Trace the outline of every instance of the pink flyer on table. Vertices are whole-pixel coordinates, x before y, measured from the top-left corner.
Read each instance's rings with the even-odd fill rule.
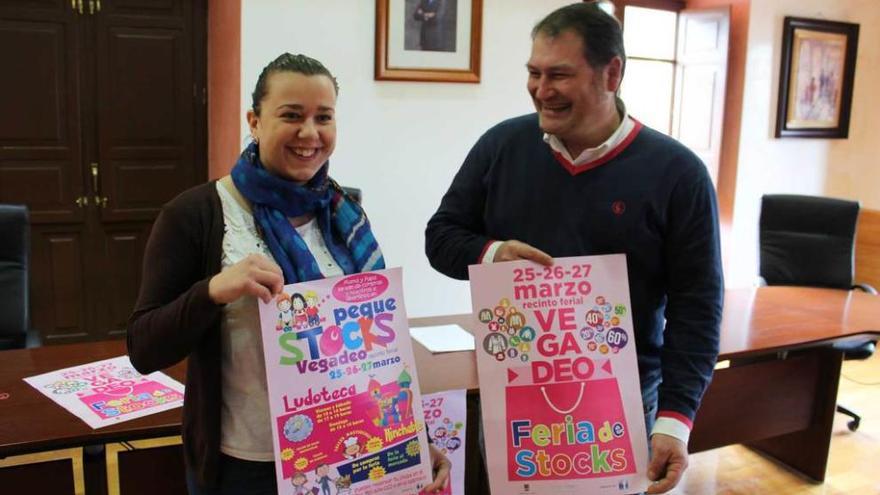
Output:
[[[431,480],[430,460],[417,374],[402,293],[401,269],[396,268],[289,285],[270,304],[260,303],[261,326],[266,367],[279,495],[343,495],[414,494]]]
[[[175,380],[160,372],[142,375],[135,370],[127,355],[72,367],[26,378],[26,382],[95,429],[183,406],[184,386]]]
[[[558,258],[550,268],[526,261],[476,265],[469,267],[475,329],[476,347],[488,472],[492,494],[628,494],[644,491],[649,484],[646,474],[648,451],[640,389],[625,255]]]
[[[451,390],[423,395],[422,400],[424,415],[429,434],[433,443],[449,460],[451,464],[450,481],[438,495],[464,495],[465,449],[466,421],[467,417],[466,398],[466,390]]]

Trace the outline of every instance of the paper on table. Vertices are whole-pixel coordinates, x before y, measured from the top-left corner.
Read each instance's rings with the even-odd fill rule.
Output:
[[[446,325],[415,327],[410,329],[411,336],[433,353],[438,353],[464,351],[471,351],[475,350],[475,344],[473,335],[458,325],[452,324]]]
[[[184,386],[164,373],[156,372],[143,376],[135,369],[126,355],[71,367],[25,378],[24,381],[95,429],[182,406],[184,394]]]

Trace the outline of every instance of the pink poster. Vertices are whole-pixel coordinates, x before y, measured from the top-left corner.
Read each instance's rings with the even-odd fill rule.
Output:
[[[402,294],[401,270],[397,268],[289,285],[271,304],[260,303],[261,326],[266,367],[279,494],[342,495],[414,494],[431,480],[430,461],[418,381]]]
[[[467,409],[466,404],[466,390],[451,390],[424,395],[422,399],[425,420],[429,434],[433,443],[451,462],[450,481],[438,495],[464,495],[465,445]]]
[[[63,369],[23,379],[29,384],[95,429],[182,406],[184,394],[184,386],[161,372],[156,372],[145,376],[135,371],[127,355]]]
[[[503,494],[625,494],[641,492],[647,488],[647,442],[637,366],[625,255],[559,258],[551,268],[524,261],[470,266],[470,278],[475,324],[476,347],[488,472],[492,492]]]

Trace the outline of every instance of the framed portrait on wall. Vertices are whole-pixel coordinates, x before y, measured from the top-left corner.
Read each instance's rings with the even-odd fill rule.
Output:
[[[482,20],[482,0],[376,0],[375,65],[374,79],[379,80],[427,81],[478,83],[480,79],[481,30]]]
[[[858,24],[811,19],[786,17],[784,21],[776,131],[776,137],[848,138],[849,126],[859,28]]]

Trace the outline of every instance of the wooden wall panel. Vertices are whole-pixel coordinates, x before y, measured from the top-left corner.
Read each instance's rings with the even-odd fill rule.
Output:
[[[88,248],[84,244],[84,232],[76,228],[34,226],[31,238],[32,247],[31,272],[32,289],[31,296],[32,303],[31,314],[32,327],[43,330],[44,343],[61,343],[84,337],[87,319],[85,301],[88,295],[85,280],[85,254]]]
[[[861,283],[867,283],[880,291],[880,210],[861,209],[857,227],[855,281]]]

